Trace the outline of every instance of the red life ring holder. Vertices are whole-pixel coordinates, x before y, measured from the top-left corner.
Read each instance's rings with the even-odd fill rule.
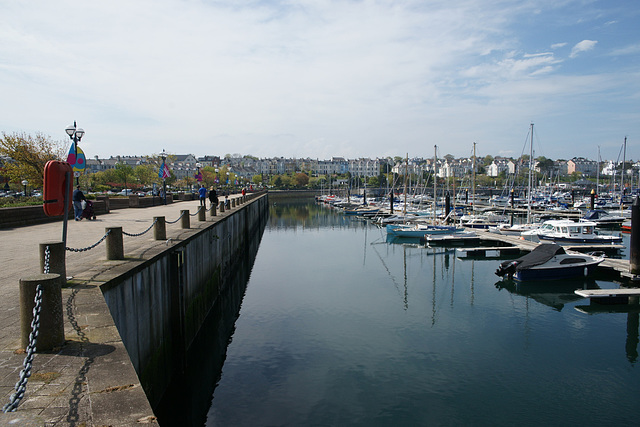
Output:
[[[51,160],[47,162],[44,169],[43,199],[44,199],[43,205],[44,211],[47,216],[59,216],[64,214],[64,205],[66,173],[68,172],[68,176],[69,198],[68,203],[70,209],[72,204],[71,199],[73,188],[73,173],[71,165],[67,162]]]

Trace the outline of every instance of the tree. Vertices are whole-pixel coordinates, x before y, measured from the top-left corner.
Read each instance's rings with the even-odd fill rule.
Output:
[[[44,167],[49,160],[58,160],[63,159],[65,148],[65,144],[60,141],[54,141],[40,133],[37,133],[33,136],[23,133],[16,133],[9,135],[3,132],[0,141],[0,154],[8,157],[13,160],[4,163],[4,174],[14,182],[18,182],[26,178],[34,187],[42,185],[44,174]]]
[[[124,181],[124,188],[127,189],[127,179],[133,176],[134,172],[131,166],[124,163],[117,163],[115,166],[115,176],[120,182]]]
[[[302,187],[306,186],[309,182],[309,177],[307,174],[303,173],[297,173],[295,176],[295,180],[297,188],[298,187]]]

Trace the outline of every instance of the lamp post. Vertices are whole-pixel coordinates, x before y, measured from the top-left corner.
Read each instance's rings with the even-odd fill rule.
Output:
[[[198,186],[202,181],[202,177],[200,171],[201,166],[202,168],[202,164],[200,163],[196,163],[196,167],[197,169],[195,179],[196,177],[196,188],[200,188]]]
[[[85,132],[82,128],[77,128],[76,121],[74,121],[73,125],[68,126],[65,131],[72,140],[74,144],[74,153],[77,160],[78,154],[78,149],[77,144],[82,138]],[[76,185],[79,185],[79,174],[76,178]]]
[[[161,167],[163,168],[162,172],[163,186],[163,204],[165,205],[167,204],[166,197],[166,186],[165,167],[165,163],[167,156],[167,155],[164,149],[163,149],[160,155],[163,161]]]
[[[25,180],[21,180],[23,181],[21,182],[24,187],[24,196],[27,197],[27,186],[28,182],[25,178]]]

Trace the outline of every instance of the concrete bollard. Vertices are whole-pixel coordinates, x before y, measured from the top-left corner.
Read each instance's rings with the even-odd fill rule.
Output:
[[[154,229],[154,240],[166,240],[166,223],[165,216],[157,216],[153,218],[155,222]]]
[[[219,208],[220,206],[220,212],[223,213],[225,211],[224,202],[220,202]]]
[[[234,208],[236,207],[236,199],[234,198],[232,199],[231,200],[231,207]]]
[[[106,239],[106,256],[107,260],[120,260],[124,259],[124,253],[123,240],[122,227],[107,227],[104,231],[109,233]]]
[[[210,210],[210,215],[212,216],[216,216],[217,214],[217,206],[214,204],[212,204]]]
[[[206,208],[205,206],[201,206],[198,212],[198,221],[206,221]]]
[[[39,244],[40,258],[40,272],[45,273],[46,252],[46,248],[49,247],[49,254],[48,265],[49,269],[47,273],[59,274],[61,279],[60,284],[62,285],[66,284],[66,251],[64,246],[64,242],[58,241],[50,241]]]
[[[62,299],[59,274],[48,273],[50,274],[38,274],[20,279],[19,285],[20,301],[21,339],[22,348],[26,348],[29,343],[29,336],[31,332],[31,323],[33,319],[33,309],[35,305],[36,286],[40,284],[42,288],[42,299],[40,315],[40,323],[37,336],[36,351],[47,351],[63,345],[65,341],[63,315]]]
[[[181,210],[181,228],[184,229],[189,229],[190,227],[190,217],[189,210]]]

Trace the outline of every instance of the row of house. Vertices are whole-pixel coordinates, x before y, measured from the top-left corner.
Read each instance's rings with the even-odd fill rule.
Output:
[[[371,177],[379,175],[385,169],[397,174],[403,174],[407,171],[413,174],[433,173],[434,167],[434,159],[413,158],[397,162],[390,158],[375,158],[346,159],[342,157],[334,157],[329,160],[322,160],[307,158],[287,158],[279,157],[259,159],[249,156],[229,156],[222,158],[218,156],[209,156],[197,157],[192,154],[171,155],[170,169],[178,179],[193,176],[199,167],[212,167],[216,168],[226,166],[229,171],[241,177],[250,178],[256,175],[273,175],[294,173],[300,171],[310,172],[314,175],[344,174],[349,172],[352,176],[363,177]],[[585,176],[595,176],[598,172],[598,162],[582,158],[574,158],[567,161],[555,161],[543,171],[539,162],[535,162],[534,169],[539,172],[548,172],[554,176],[570,175],[577,172]],[[473,172],[473,158],[443,158],[437,159],[436,172],[438,177],[460,177]],[[113,156],[108,159],[101,159],[97,157],[87,160],[87,170],[91,173],[115,168],[115,164],[122,163],[133,167],[149,162],[146,156]],[[528,168],[528,164],[522,164],[510,158],[497,157],[484,169],[487,176],[496,177],[502,174],[514,174],[518,169]],[[616,163],[608,160],[601,169],[601,175],[614,175]],[[476,170],[479,170],[481,159],[476,159]],[[636,162],[633,169],[640,170],[640,162]]]

